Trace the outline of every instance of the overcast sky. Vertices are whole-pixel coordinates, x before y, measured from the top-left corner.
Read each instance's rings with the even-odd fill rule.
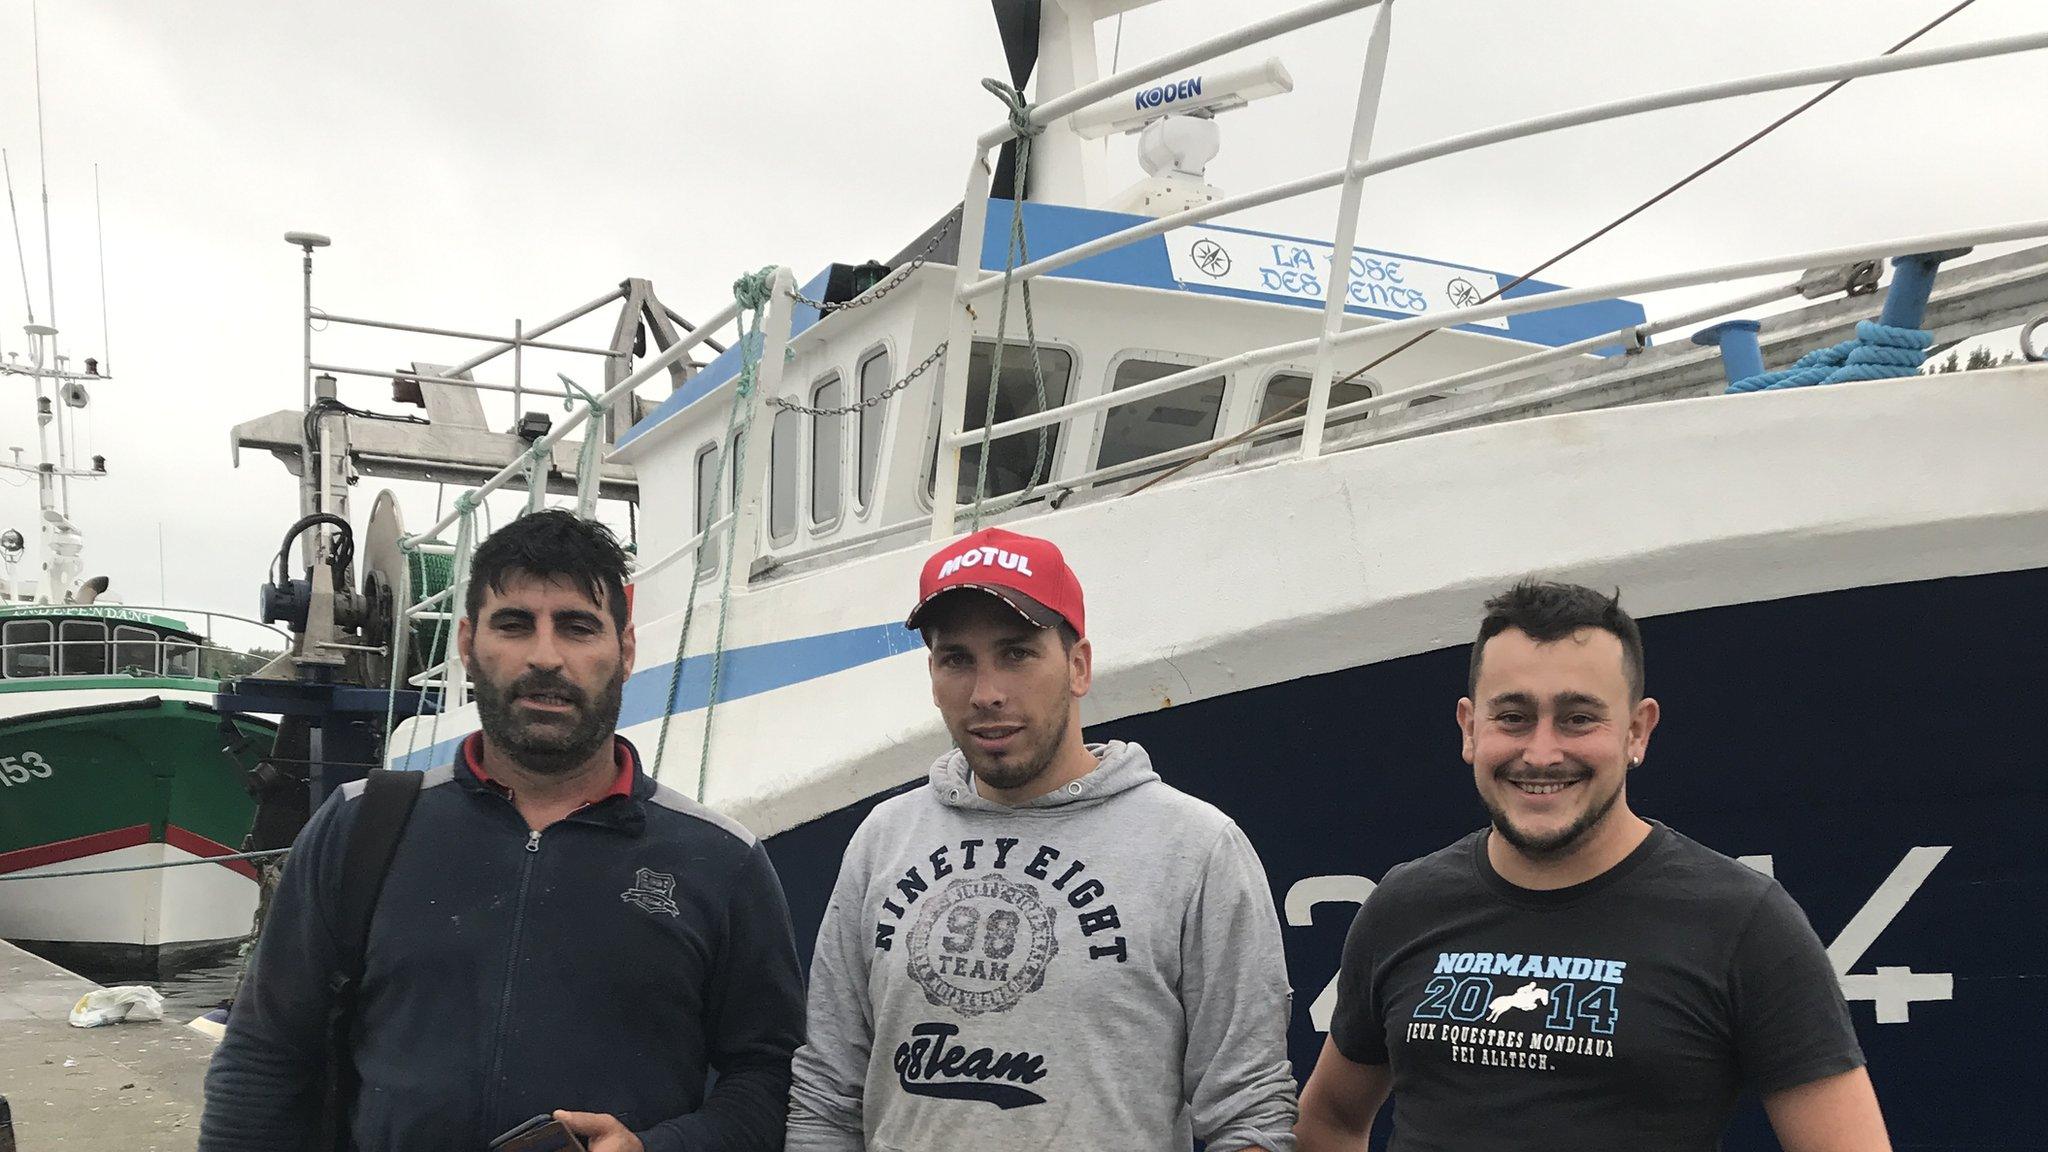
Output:
[[[977,81],[1005,70],[990,10],[979,0],[533,3],[43,0],[39,11],[58,318],[67,355],[99,355],[115,371],[78,427],[81,451],[108,457],[109,479],[73,485],[73,517],[87,533],[88,571],[109,573],[122,600],[186,605],[250,613],[269,557],[297,509],[291,477],[266,454],[229,464],[229,427],[300,401],[299,260],[280,235],[306,228],[335,238],[318,259],[314,302],[330,311],[490,332],[551,317],[638,275],[685,316],[715,312],[738,271],[784,262],[806,277],[829,262],[887,257],[958,199],[973,135],[1001,118]],[[1545,276],[1573,285],[1877,239],[2031,219],[2048,204],[2048,135],[2041,132],[2042,53],[1859,81],[1736,160]],[[1527,116],[1696,83],[1874,54],[1950,6],[1953,0],[1724,0],[1400,0],[1376,150],[1393,150]],[[1400,171],[1367,186],[1360,243],[1515,273],[1565,246],[1805,98],[1806,91],[1761,96],[1522,142]],[[1284,59],[1297,90],[1220,119],[1224,147],[1208,178],[1233,193],[1340,163],[1370,15],[1359,14],[1240,55]],[[28,0],[0,0],[0,143],[9,155],[38,318],[46,322]],[[1154,56],[1281,6],[1248,0],[1167,0],[1097,29],[1105,62]],[[382,367],[463,354],[443,341],[332,329],[315,337],[318,359]],[[2034,0],[1978,0],[1919,47],[2048,29],[2048,6]],[[1327,237],[1335,193],[1269,208],[1225,222]],[[0,234],[0,351],[22,351],[23,295],[12,238]],[[0,395],[0,447],[35,447],[27,383],[11,377]],[[93,164],[102,183],[111,343],[103,342],[93,214]],[[0,523],[34,536],[34,488],[0,486]],[[434,488],[400,485],[411,527],[433,520]],[[386,387],[345,380],[344,400],[392,411]],[[1113,187],[1140,176],[1127,141],[1117,142],[1109,163]],[[1652,314],[1725,294],[1646,299]],[[611,315],[570,335],[603,344]],[[595,383],[591,362],[558,365]],[[359,519],[380,482],[359,487]]]

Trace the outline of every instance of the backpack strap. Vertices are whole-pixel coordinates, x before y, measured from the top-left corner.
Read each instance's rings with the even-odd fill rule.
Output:
[[[364,973],[370,926],[386,877],[423,782],[421,772],[374,769],[369,774],[346,845],[341,877],[336,968],[330,976],[330,1003],[327,1032],[327,1082],[323,1100],[319,1149],[345,1152],[350,1147],[349,1120],[358,1086],[353,1063],[353,1035],[360,984]]]

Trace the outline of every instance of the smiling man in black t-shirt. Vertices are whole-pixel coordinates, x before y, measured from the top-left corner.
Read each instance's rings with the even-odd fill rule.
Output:
[[[1644,756],[1660,705],[1644,695],[1641,635],[1615,599],[1576,585],[1525,582],[1490,601],[1473,651],[1468,696],[1457,703],[1464,752],[1492,826],[1389,872],[1363,906],[1345,944],[1331,1033],[1300,1101],[1299,1152],[1364,1149],[1376,1113],[1391,1091],[1396,1105],[1392,1150],[1650,1150],[1715,1150],[1741,1090],[1757,1090],[1786,1152],[1886,1152],[1890,1145],[1837,979],[1806,917],[1777,882],[1630,811],[1625,778]]]

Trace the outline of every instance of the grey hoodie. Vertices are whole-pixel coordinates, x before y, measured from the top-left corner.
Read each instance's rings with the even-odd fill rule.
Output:
[[[1186,1152],[1193,1136],[1216,1152],[1252,1147],[1291,1151],[1297,1097],[1285,1050],[1290,997],[1278,921],[1263,868],[1247,838],[1222,812],[1161,782],[1139,745],[1117,742],[1091,747],[1101,764],[1085,778],[1014,808],[978,796],[958,750],[935,763],[927,788],[889,799],[868,816],[850,843],[821,928],[810,976],[807,1043],[794,1056],[788,1152],[827,1150],[1032,1152],[1055,1147]]]

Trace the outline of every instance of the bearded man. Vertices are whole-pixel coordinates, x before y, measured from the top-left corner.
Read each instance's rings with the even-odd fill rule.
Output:
[[[1246,835],[1221,811],[1164,783],[1138,744],[1084,742],[1079,707],[1093,679],[1080,582],[1051,541],[991,528],[946,545],[928,559],[907,625],[926,640],[932,698],[956,746],[931,767],[926,786],[883,802],[866,818],[847,849],[813,957],[806,1043],[794,1060],[788,1151],[1029,1152],[1062,1147],[1184,1152],[1199,1138],[1211,1152],[1291,1152],[1296,1090],[1284,1049],[1290,999],[1278,921],[1265,873]]]
[[[320,1146],[398,1152],[485,1149],[496,1135],[547,1115],[594,1152],[780,1149],[790,1058],[802,1030],[802,980],[783,892],[764,849],[744,827],[653,781],[616,725],[636,646],[625,588],[626,556],[605,527],[560,511],[540,511],[508,524],[476,549],[456,644],[475,687],[482,730],[462,741],[449,763],[425,772],[361,942],[360,980],[343,981],[343,869],[366,791],[360,782],[340,789],[302,831],[208,1076],[199,1147],[205,1152],[271,1152]],[[338,984],[353,985],[338,1122],[331,1018]]]
[[[1471,653],[1466,695],[1455,706],[1463,752],[1491,826],[1388,873],[1363,904],[1345,945],[1329,1039],[1302,1094],[1300,1152],[1364,1152],[1375,1117],[1391,1092],[1395,1108],[1391,1152],[1714,1152],[1742,1092],[1758,1093],[1785,1152],[1890,1152],[1886,1131],[1843,995],[1824,949],[1799,907],[1776,881],[1632,811],[1627,779],[1643,762],[1662,707],[1646,693],[1641,630],[1613,597],[1579,585],[1530,580],[1490,600]]]

